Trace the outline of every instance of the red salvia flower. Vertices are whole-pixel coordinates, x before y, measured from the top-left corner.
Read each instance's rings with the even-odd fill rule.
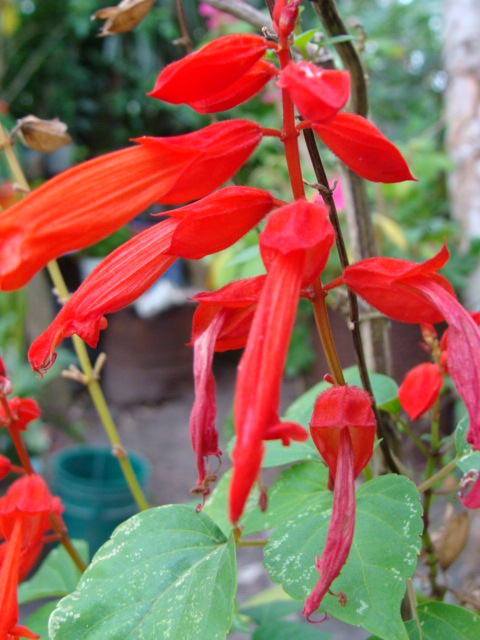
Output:
[[[315,122],[311,124],[312,128],[325,145],[343,162],[354,172],[363,178],[372,182],[392,183],[415,179],[412,175],[405,160],[396,146],[392,143],[370,122],[359,115],[343,113],[338,113],[333,120],[327,123]]]
[[[234,467],[230,490],[230,519],[234,524],[239,520],[251,489],[258,476],[264,451],[263,440],[281,439],[285,446],[292,440],[305,440],[307,435],[303,428],[293,423],[280,423],[278,413],[281,380],[301,288],[311,283],[323,270],[334,241],[334,234],[328,218],[328,210],[323,206],[300,199],[272,213],[260,238],[261,253],[268,272],[238,372],[234,408],[235,427],[237,436],[232,456]]]
[[[341,278],[326,285],[327,290],[339,283],[343,283],[385,315],[401,322],[412,323],[437,323],[443,321],[443,315],[433,303],[419,290],[414,286],[420,275],[435,281],[448,292],[450,296],[455,297],[453,288],[446,278],[436,273],[447,261],[449,257],[448,249],[445,245],[436,256],[420,264],[402,260],[386,258],[371,258],[351,265],[345,269]]]
[[[104,315],[120,310],[132,302],[151,286],[178,257],[199,258],[230,246],[256,224],[275,205],[271,195],[261,190],[238,187],[231,187],[214,193],[200,201],[171,212],[175,217],[160,223],[142,232],[114,251],[97,266],[68,301],[45,332],[34,341],[29,351],[29,359],[33,369],[40,373],[45,371],[54,363],[54,350],[64,338],[77,334],[92,347],[96,346],[100,330],[108,326]]]
[[[281,71],[277,85],[287,90],[301,115],[307,120],[317,123],[327,123],[335,117],[340,109],[344,107],[348,100],[350,89],[350,75],[346,72],[335,70],[324,70],[311,63],[305,61],[297,63],[290,62],[286,68]]]
[[[449,324],[447,359],[448,370],[458,392],[465,404],[470,421],[467,439],[476,450],[480,450],[480,330],[474,319],[458,302],[452,287],[445,278],[436,273],[437,269],[441,268],[448,258],[448,249],[444,246],[436,256],[420,265],[399,260],[383,258],[374,258],[365,260],[346,268],[342,277],[328,287],[344,282],[348,287],[386,315],[400,321],[412,323],[433,323],[444,320]],[[463,500],[467,507],[480,507],[480,501],[476,502],[480,493],[475,487]]]
[[[203,197],[228,180],[247,159],[261,140],[262,134],[258,124],[241,120],[232,120],[211,125],[197,132],[166,138],[147,137],[137,140],[140,145],[99,157],[79,165],[50,180],[0,215],[0,289],[9,290],[21,287],[51,260],[69,251],[81,249],[102,239],[132,219],[154,202],[177,204]]]
[[[216,411],[215,384],[212,368],[214,350],[223,350],[243,347],[248,335],[253,315],[265,278],[263,275],[249,280],[232,283],[212,294],[199,294],[194,299],[200,301],[193,318],[192,342],[194,349],[194,367],[195,399],[190,418],[190,431],[192,446],[197,458],[198,476],[195,493],[202,493],[205,499],[209,492],[209,484],[214,478],[206,471],[205,458],[221,455],[218,445],[218,434],[215,428]]]
[[[398,396],[402,407],[408,415],[411,420],[416,420],[433,406],[439,397],[443,382],[443,378],[442,373],[438,365],[433,363],[423,363],[409,370],[399,388]]]
[[[316,559],[316,567],[320,575],[318,582],[305,603],[303,613],[308,619],[317,609],[335,579],[339,574],[348,557],[353,539],[355,518],[355,479],[368,462],[372,454],[376,425],[370,398],[366,392],[356,387],[334,386],[320,395],[316,401],[310,426],[312,438],[329,469],[330,487],[333,483],[334,493],[332,514],[328,529],[325,547],[321,557]]]
[[[10,415],[6,414],[4,406],[0,403],[0,426],[9,426],[19,431],[25,431],[28,424],[40,417],[41,411],[35,400],[28,398],[21,398],[15,397],[7,401],[9,409]]]
[[[0,499],[0,533],[6,541],[0,548],[0,564],[8,551],[8,545],[12,536],[17,520],[21,519],[23,523],[18,574],[18,581],[22,580],[27,574],[35,563],[43,548],[45,534],[50,528],[50,514],[54,513],[60,519],[62,509],[59,499],[52,497],[43,479],[37,475],[28,475],[17,480],[10,486],[5,496]]]
[[[18,611],[17,590],[19,579],[19,572],[23,519],[17,517],[9,540],[6,544],[4,556],[0,566],[0,638],[3,640],[12,640],[16,638],[31,638],[36,639],[40,637],[32,632],[24,626],[18,626]]]
[[[196,111],[203,114],[210,113],[215,113],[228,110],[243,103],[251,98],[261,91],[270,80],[278,74],[278,69],[273,65],[265,60],[259,60],[253,67],[238,80],[231,85],[226,89],[206,99],[188,103]]]
[[[261,36],[250,34],[236,34],[217,38],[198,51],[190,54],[164,68],[157,79],[154,89],[149,95],[158,99],[174,104],[186,103],[191,105],[211,98],[227,90],[230,86],[241,79],[265,54],[269,45]]]

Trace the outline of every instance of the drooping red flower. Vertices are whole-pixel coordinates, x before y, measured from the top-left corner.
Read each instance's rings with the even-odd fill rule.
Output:
[[[255,63],[252,68],[239,79],[226,89],[206,99],[193,102],[190,102],[190,106],[198,112],[203,114],[210,113],[215,113],[228,110],[250,99],[262,90],[269,81],[278,74],[278,69],[270,63],[262,59]]]
[[[43,548],[45,535],[50,529],[50,514],[54,513],[60,519],[62,507],[58,498],[52,497],[43,479],[37,475],[27,475],[17,480],[11,484],[5,496],[0,499],[0,535],[6,540],[0,547],[0,565],[8,552],[8,546],[18,520],[22,519],[21,545],[18,568],[18,582],[25,577],[37,560]]]
[[[198,51],[190,54],[164,68],[158,77],[153,90],[148,95],[173,104],[187,104],[191,105],[212,98],[225,91],[236,82],[241,81],[243,77],[265,54],[269,45],[261,36],[250,34],[235,34],[221,37],[214,40]]]
[[[436,282],[448,292],[451,297],[456,297],[453,288],[446,278],[436,273],[448,260],[449,254],[447,247],[443,246],[440,252],[432,258],[420,264],[402,260],[386,258],[370,258],[351,265],[345,269],[342,276],[337,280],[324,286],[327,290],[338,284],[344,283],[349,288],[387,316],[399,321],[409,323],[429,323],[434,324],[445,319],[442,313],[415,285],[421,275]]]
[[[322,69],[309,62],[303,61],[297,63],[291,62],[281,71],[277,85],[287,90],[301,115],[307,120],[317,123],[328,123],[335,117],[340,109],[344,107],[347,102],[350,91],[350,77],[348,73],[343,71]]]
[[[460,305],[449,282],[436,272],[448,259],[448,249],[444,246],[436,256],[422,264],[417,264],[393,259],[381,258],[368,259],[347,267],[344,271],[343,276],[325,288],[327,289],[344,282],[348,287],[386,315],[400,321],[412,323],[434,323],[445,319],[449,326],[447,358],[448,370],[458,392],[465,404],[470,420],[467,439],[476,451],[480,449],[480,329],[470,314]],[[467,507],[480,507],[480,503],[476,501],[480,493],[475,486],[463,500]]]
[[[340,386],[336,385],[321,394],[316,401],[310,426],[312,438],[329,469],[330,488],[334,489],[332,514],[328,529],[326,542],[321,558],[316,557],[316,567],[320,577],[315,587],[305,603],[303,613],[307,619],[317,610],[335,578],[339,576],[342,568],[348,558],[354,534],[355,514],[355,479],[372,456],[376,425],[370,398],[366,392],[356,387]]]
[[[261,128],[255,123],[242,120],[232,120],[214,124],[193,133],[166,138],[145,137],[137,140],[139,145],[99,157],[72,168],[50,180],[0,215],[0,289],[9,290],[21,287],[51,260],[69,251],[81,249],[105,237],[132,219],[153,203],[178,204],[203,197],[221,185],[234,174],[247,159],[261,140]]]
[[[396,146],[392,143],[368,120],[358,115],[346,113],[339,113],[328,123],[314,122],[311,125],[314,131],[326,146],[355,173],[367,180],[375,182],[392,183],[415,179],[412,175],[404,158]]]
[[[65,338],[77,334],[92,347],[96,346],[100,330],[107,326],[105,315],[120,310],[132,302],[151,286],[178,257],[199,258],[230,246],[256,224],[275,205],[272,196],[262,190],[239,187],[231,187],[214,193],[200,201],[171,212],[173,217],[142,232],[114,251],[97,266],[63,307],[49,327],[34,341],[29,351],[29,358],[32,368],[39,373],[46,371],[54,362],[56,346]]]
[[[18,619],[18,610],[17,591],[19,579],[19,570],[22,534],[23,519],[17,518],[8,543],[5,543],[5,552],[0,567],[0,638],[3,640],[13,640],[16,638],[28,638],[37,639],[41,636],[39,636],[23,626],[17,625]]]
[[[214,350],[223,350],[243,347],[246,341],[255,309],[265,279],[264,275],[252,279],[232,283],[213,293],[200,294],[193,298],[200,302],[193,317],[192,343],[194,350],[194,367],[195,399],[190,418],[190,432],[192,444],[197,460],[198,477],[195,492],[202,493],[205,499],[209,492],[209,485],[212,480],[211,474],[207,474],[205,461],[208,457],[221,455],[218,445],[218,433],[215,427],[216,412],[215,381],[212,368]]]
[[[5,426],[9,426],[19,431],[25,431],[29,423],[40,417],[41,411],[36,401],[30,398],[21,398],[15,397],[7,401],[10,414],[6,415],[4,406],[0,403],[0,427]]]
[[[288,445],[291,439],[303,440],[308,436],[303,428],[294,423],[281,423],[278,416],[281,381],[290,338],[301,288],[311,283],[323,270],[334,241],[334,234],[328,218],[328,210],[323,206],[300,199],[272,213],[260,238],[260,248],[267,271],[267,276],[238,371],[234,412],[236,440],[232,455],[234,467],[230,489],[230,519],[234,524],[239,520],[252,487],[259,473],[264,449],[263,440],[280,439],[284,445]]]
[[[411,420],[416,420],[431,408],[438,399],[443,382],[443,378],[442,373],[438,365],[433,363],[423,363],[408,371],[402,383],[399,388],[398,396],[402,407]]]

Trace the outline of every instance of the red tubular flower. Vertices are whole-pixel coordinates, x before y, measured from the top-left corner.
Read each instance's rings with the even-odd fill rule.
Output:
[[[311,63],[305,61],[297,63],[290,62],[286,68],[281,71],[277,85],[287,90],[301,115],[307,120],[317,123],[328,123],[335,117],[340,109],[344,107],[348,99],[350,91],[350,78],[349,73],[335,70],[324,70]]]
[[[274,199],[269,192],[258,189],[243,187],[227,187],[195,203],[180,209],[169,211],[170,216],[181,219],[180,223],[173,233],[169,250],[169,254],[181,256],[188,259],[198,259],[210,254],[223,250],[238,240],[248,231],[258,224],[266,214],[270,212],[274,206]]]
[[[442,321],[444,317],[441,311],[415,285],[421,275],[436,282],[454,298],[455,294],[452,286],[444,277],[436,273],[448,260],[449,254],[447,247],[443,246],[440,252],[432,258],[420,264],[402,260],[385,258],[371,258],[351,265],[344,270],[343,275],[338,282],[343,282],[348,287],[385,315],[401,322],[412,323],[429,323],[434,324]],[[337,283],[335,280],[331,285],[326,285],[326,290]]]
[[[278,412],[281,380],[301,287],[311,283],[323,270],[334,240],[334,233],[328,219],[328,210],[323,206],[300,199],[272,213],[259,239],[263,259],[268,271],[263,289],[238,371],[234,410],[235,426],[237,437],[232,456],[234,467],[230,490],[230,519],[234,524],[239,520],[251,489],[259,473],[264,449],[262,440],[281,439],[284,445],[288,445],[291,439],[304,440],[308,436],[301,426],[291,423],[279,423]]]
[[[223,350],[243,347],[246,341],[253,315],[265,278],[260,276],[249,280],[232,283],[212,294],[200,294],[194,298],[200,301],[193,320],[192,342],[194,349],[194,367],[195,399],[190,418],[190,431],[192,446],[197,458],[198,476],[195,493],[202,493],[205,499],[209,492],[209,483],[214,479],[206,472],[205,457],[222,455],[218,445],[218,434],[215,428],[216,411],[215,384],[212,368],[214,350]]]
[[[334,386],[318,396],[310,425],[312,437],[321,455],[329,468],[331,483],[334,489],[334,496],[331,519],[329,524],[325,547],[321,557],[316,559],[316,567],[320,575],[318,582],[305,603],[303,613],[308,619],[318,608],[333,581],[339,574],[348,557],[353,539],[355,518],[355,479],[368,462],[372,454],[376,425],[370,398],[367,393],[357,387]]]
[[[17,590],[19,578],[18,579],[19,570],[23,519],[17,518],[10,538],[6,547],[6,551],[0,567],[0,636],[1,640],[12,640],[16,638],[31,638],[36,639],[40,637],[25,627],[17,625],[18,617],[18,611]]]
[[[447,358],[448,369],[456,388],[466,407],[470,421],[467,439],[475,449],[480,450],[480,330],[474,319],[458,302],[452,287],[446,279],[435,272],[448,260],[448,251],[445,246],[436,256],[420,265],[398,260],[382,258],[374,258],[362,261],[346,268],[342,277],[330,286],[343,282],[352,290],[386,315],[400,321],[412,323],[434,323],[445,319],[449,326]],[[463,501],[468,507],[480,507],[480,491],[475,487]],[[476,483],[480,483],[480,475]]]
[[[29,351],[29,358],[32,368],[39,373],[46,371],[55,361],[54,350],[64,338],[77,334],[92,347],[96,346],[100,330],[108,326],[104,315],[120,310],[132,302],[154,283],[179,256],[198,258],[225,248],[237,240],[256,224],[273,206],[273,198],[265,192],[257,189],[231,187],[221,190],[197,202],[172,212],[172,218],[142,232],[117,249],[100,263],[63,307],[47,330],[34,341]]]
[[[437,364],[431,363],[422,363],[412,369],[408,372],[399,388],[398,396],[402,407],[408,415],[411,420],[416,420],[433,406],[438,399],[443,382],[443,376]]]
[[[39,418],[41,414],[41,410],[35,400],[28,398],[21,398],[15,397],[7,401],[10,412],[10,415],[6,415],[4,406],[0,404],[0,426],[10,426],[20,431],[25,431],[27,428],[27,424]]]
[[[27,574],[35,563],[43,548],[45,534],[50,528],[50,514],[54,512],[57,517],[61,516],[62,509],[59,499],[52,497],[43,479],[37,475],[28,475],[17,480],[10,486],[5,496],[0,499],[0,532],[6,542],[0,545],[0,564],[4,559],[18,519],[22,520],[22,526],[21,547],[18,571],[18,581],[22,580]]]
[[[363,178],[374,182],[391,183],[415,179],[412,175],[405,160],[398,149],[370,122],[364,118],[354,114],[338,113],[332,121],[325,123],[313,122],[312,128],[325,145],[343,162],[354,172]]]
[[[21,287],[51,260],[69,251],[81,249],[94,243],[110,234],[140,213],[155,201],[171,204],[177,204],[203,197],[218,187],[231,177],[248,158],[258,144],[262,136],[260,125],[242,120],[233,120],[214,124],[194,133],[167,138],[144,138],[137,140],[140,145],[99,157],[79,165],[46,182],[0,216],[0,289],[9,290]]]
[[[236,82],[242,79],[255,63],[265,55],[268,45],[264,38],[251,34],[234,34],[215,39],[198,51],[190,54],[164,68],[158,77],[154,89],[147,95],[174,104],[190,104],[209,99],[223,92]]]
[[[255,96],[274,77],[278,74],[278,69],[273,65],[265,60],[258,60],[248,72],[226,89],[215,95],[206,99],[188,103],[192,108],[198,112],[203,114],[210,113],[215,113],[228,110],[239,105]]]

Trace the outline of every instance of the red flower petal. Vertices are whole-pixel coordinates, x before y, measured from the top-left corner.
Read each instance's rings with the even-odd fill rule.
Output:
[[[453,288],[445,278],[433,272],[448,260],[449,254],[445,245],[438,254],[431,259],[421,264],[396,259],[382,258],[373,258],[364,260],[349,266],[343,271],[343,282],[353,291],[362,297],[370,304],[389,317],[401,322],[412,323],[429,323],[434,324],[444,319],[442,313],[430,299],[415,286],[416,277],[422,274],[431,280],[436,282],[448,292],[450,296],[455,296]]]
[[[270,217],[267,225],[260,237],[260,246],[262,258],[267,269],[267,271],[278,253],[286,255],[300,251],[304,252],[305,263],[302,287],[307,286],[323,271],[335,239],[334,232],[328,217],[328,210],[324,205],[309,202],[305,200],[298,200],[282,207],[274,212]]]
[[[415,420],[422,415],[432,407],[438,398],[443,382],[443,377],[438,365],[431,363],[423,363],[410,370],[406,375],[399,389],[398,396],[402,407],[409,416],[411,420]]]
[[[223,91],[207,99],[190,103],[191,107],[198,112],[204,114],[225,111],[241,104],[256,95],[274,77],[278,74],[278,69],[270,63],[264,60],[259,60],[247,73]]]
[[[405,160],[399,151],[371,122],[360,116],[352,114],[340,113],[329,124],[313,123],[312,128],[324,143],[336,155],[353,171],[365,179],[375,182],[390,183],[408,180],[415,180],[410,171]]]
[[[290,62],[286,68],[281,71],[277,85],[287,90],[301,115],[307,120],[317,123],[327,123],[335,117],[340,109],[344,107],[347,102],[350,91],[350,77],[347,72],[332,70],[324,70],[308,62],[304,61],[298,63]]]
[[[267,50],[267,43],[264,38],[251,34],[237,34],[217,38],[198,51],[190,54],[180,60],[169,65],[158,76],[154,89],[148,95],[173,104],[189,104],[208,99],[227,89],[231,85],[242,78],[258,60],[264,56]]]
[[[336,477],[336,469],[339,453],[341,431],[345,429],[349,430],[353,449],[355,478],[359,474],[369,461],[372,455],[376,424],[370,396],[363,390],[354,386],[341,386],[335,385],[320,394],[316,400],[310,426],[312,438],[320,454],[329,468],[332,478]]]
[[[274,206],[274,200],[270,193],[257,189],[242,187],[230,187],[221,190],[187,207],[170,212],[172,216],[182,218],[173,234],[169,253],[175,255],[190,259],[198,259],[210,254],[220,251],[232,245],[257,224]]]
[[[355,520],[355,476],[353,447],[351,439],[352,430],[340,429],[337,456],[334,496],[331,517],[327,533],[326,543],[321,558],[316,558],[316,567],[320,577],[315,587],[305,603],[303,611],[303,615],[308,619],[318,608],[332,583],[339,575],[348,557],[353,540]]]
[[[176,204],[203,197],[218,187],[235,173],[253,151],[262,137],[260,126],[240,119],[215,124],[193,133],[169,138],[141,138],[138,146],[112,153],[79,165],[50,180],[3,213],[0,219],[0,289],[5,290],[19,288],[28,282],[34,274],[51,260],[67,252],[88,246],[105,237],[136,216],[155,201]]]
[[[90,346],[95,347],[98,341],[99,331],[108,325],[104,315],[117,311],[131,303],[155,282],[177,258],[161,254],[168,249],[173,231],[179,224],[179,220],[169,219],[142,232],[114,251],[97,266],[62,308],[48,328],[31,345],[28,355],[32,368],[39,373],[46,371],[55,361],[55,349],[64,338],[77,334]]]

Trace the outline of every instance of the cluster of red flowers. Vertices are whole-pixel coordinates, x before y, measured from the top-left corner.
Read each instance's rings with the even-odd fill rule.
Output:
[[[220,455],[215,420],[215,385],[211,368],[214,351],[245,347],[238,372],[234,412],[236,436],[230,492],[230,520],[238,524],[249,494],[259,475],[266,440],[279,439],[283,444],[308,438],[306,430],[298,424],[281,422],[278,415],[281,379],[298,300],[320,277],[335,239],[327,207],[306,201],[299,162],[297,140],[300,130],[309,127],[345,164],[365,179],[381,182],[397,182],[413,178],[402,155],[373,124],[360,116],[341,112],[349,97],[350,79],[346,72],[322,70],[307,62],[291,62],[287,41],[297,18],[299,0],[278,0],[273,15],[278,44],[255,35],[232,35],[221,38],[163,69],[150,96],[175,104],[185,103],[202,114],[224,111],[252,97],[277,75],[282,92],[284,123],[283,131],[265,130],[248,120],[225,120],[186,135],[163,138],[139,138],[135,146],[88,161],[56,177],[10,208],[0,219],[0,289],[19,288],[55,256],[90,245],[131,220],[153,202],[186,205],[169,212],[170,218],[139,234],[107,257],[88,277],[30,349],[29,358],[33,368],[43,374],[54,361],[56,347],[66,337],[76,334],[95,347],[101,330],[107,326],[105,315],[123,308],[145,291],[178,257],[197,259],[229,246],[269,215],[259,239],[266,275],[231,284],[216,292],[198,295],[192,335],[196,397],[190,424],[192,443],[197,459],[199,492],[208,495],[210,478],[205,459]],[[446,320],[449,325],[447,366],[470,415],[469,441],[480,450],[479,398],[480,332],[469,314],[460,306],[449,283],[436,272],[449,257],[446,247],[436,256],[422,265],[377,257],[346,267],[341,278],[323,288],[324,292],[343,284],[388,316],[404,322],[431,323]],[[305,616],[312,615],[348,557],[354,531],[354,480],[372,456],[375,426],[370,399],[361,389],[335,386],[318,398],[311,423],[311,434],[329,469],[334,498],[332,517],[324,553],[316,564],[321,577],[305,606]],[[295,200],[285,204],[263,190],[238,186],[217,189],[247,161],[265,135],[275,135],[283,141]],[[269,49],[278,56],[280,69],[264,59]],[[304,121],[295,125],[294,104]],[[23,525],[11,528],[18,540]],[[478,497],[480,480],[470,495]],[[10,552],[17,559],[20,550]]]
[[[51,528],[50,518],[53,513],[61,524],[62,509],[59,499],[52,497],[43,479],[34,473],[28,460],[24,466],[13,465],[6,456],[0,456],[0,480],[12,473],[20,474],[20,478],[11,484],[5,496],[0,498],[0,638],[7,640],[18,638],[36,638],[40,637],[23,626],[17,625],[18,617],[17,586],[26,576],[36,562],[46,542],[58,537],[45,535]],[[33,399],[6,398],[13,390],[10,380],[6,376],[5,366],[0,358],[0,426],[8,429],[14,442],[17,443],[18,432],[26,430],[27,424],[40,417],[40,409]]]

